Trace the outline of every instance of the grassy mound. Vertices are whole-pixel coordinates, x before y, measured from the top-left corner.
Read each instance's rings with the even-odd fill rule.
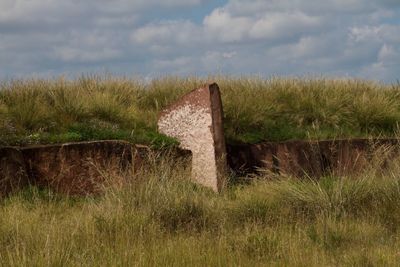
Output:
[[[400,187],[399,164],[395,164],[384,176],[379,170],[361,175],[356,179],[341,177],[326,177],[319,181],[282,178],[271,180],[266,177],[258,177],[257,181],[245,186],[235,185],[218,195],[194,185],[187,180],[190,171],[177,163],[165,158],[140,173],[134,174],[127,173],[130,183],[122,188],[118,185],[108,188],[104,196],[97,198],[67,198],[33,188],[0,201],[0,265],[11,266],[214,266],[397,266],[399,260],[398,247],[400,243]]]
[[[140,173],[127,172],[121,180],[129,180],[128,185],[114,184],[106,189],[105,195],[95,198],[74,198],[62,196],[32,187],[0,201],[0,266],[243,266],[397,266],[400,259],[397,248],[400,244],[400,162],[392,161],[389,170],[369,169],[358,177],[325,177],[318,181],[278,177],[259,176],[245,186],[234,181],[222,194],[216,194],[189,182],[190,171],[182,164],[167,157],[158,160]],[[2,82],[0,92],[0,145],[48,143],[100,139],[121,139],[158,146],[173,145],[175,141],[157,133],[156,122],[159,111],[188,91],[205,83],[202,79],[166,77],[148,82],[109,77],[83,77],[76,80],[19,80]],[[357,80],[299,79],[276,79],[213,77],[221,88],[225,113],[225,129],[228,142],[256,142],[264,140],[313,139],[382,136],[398,136],[398,122],[400,118],[400,85],[386,85]],[[103,174],[109,178],[106,169]]]
[[[110,77],[87,76],[74,80],[57,79],[49,80],[17,80],[7,81],[0,84],[0,145],[48,143],[102,139],[121,139],[158,146],[175,144],[174,140],[158,134],[156,128],[157,116],[162,109],[185,93],[204,84],[207,80],[193,77],[186,78],[168,77],[153,80],[147,83],[139,80]],[[235,78],[219,76],[208,79],[217,82],[221,89],[225,114],[225,130],[228,143],[243,142],[253,143],[266,140],[277,141],[292,139],[318,139],[381,136],[389,137],[397,134],[400,117],[400,85],[386,85],[362,80],[292,79],[272,78],[267,80],[253,77]]]

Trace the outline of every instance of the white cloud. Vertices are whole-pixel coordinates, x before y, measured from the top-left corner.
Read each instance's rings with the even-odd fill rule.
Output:
[[[379,27],[375,26],[364,26],[360,27],[354,27],[350,28],[350,32],[349,35],[350,39],[355,41],[356,42],[367,41],[378,38],[378,34],[380,30]]]
[[[100,11],[107,14],[134,12],[136,13],[145,9],[154,8],[171,8],[201,5],[206,0],[165,0],[161,1],[155,0],[86,0],[87,1],[73,0],[66,1],[58,0],[2,0],[0,3],[0,19],[9,18],[17,18],[21,19],[27,16],[32,16],[43,19],[47,17],[56,17],[59,13],[70,14],[82,14],[82,12],[93,11]]]
[[[228,12],[224,9],[220,8],[217,8],[209,15],[205,17],[203,22],[205,29],[206,34],[209,34],[215,38],[224,42],[229,42],[242,41],[246,36],[253,23],[252,19],[248,17],[234,17]]]
[[[206,16],[203,23],[204,25],[206,34],[210,34],[215,38],[224,42],[245,42],[250,40],[259,39],[275,40],[285,38],[291,38],[300,36],[300,35],[322,29],[323,21],[320,17],[314,16],[309,16],[300,12],[268,12],[259,17],[255,16],[235,16],[226,9],[218,8],[213,11],[210,15]]]
[[[300,11],[309,14],[325,14],[325,15],[334,13],[337,14],[349,13],[356,14],[360,13],[373,12],[380,8],[396,8],[400,7],[400,1],[396,0],[331,0],[327,1],[315,0],[267,0],[269,1],[261,0],[230,0],[226,7],[232,14],[238,15],[244,15],[248,16],[261,14],[272,11],[281,12]]]
[[[219,8],[212,0],[167,0],[163,1],[149,0],[90,0],[86,1],[72,0],[68,1],[54,0],[0,0],[0,77],[17,74],[42,73],[46,74],[90,72],[105,68],[113,72],[129,73],[137,71],[141,74],[209,74],[213,72],[235,74],[298,75],[306,74],[349,75],[393,81],[400,78],[400,0],[392,0],[229,0]]]
[[[195,74],[198,69],[198,63],[197,58],[189,55],[187,56],[179,56],[172,59],[156,59],[150,62],[149,67],[151,70],[149,73],[153,76],[163,75],[166,73],[174,75],[182,75]]]
[[[118,50],[109,48],[105,48],[98,50],[88,50],[84,51],[84,50],[78,48],[66,47],[60,47],[54,53],[55,57],[63,61],[68,62],[99,62],[110,59],[114,59],[117,57],[121,56],[121,52]]]
[[[400,54],[396,51],[394,47],[385,43],[381,48],[378,54],[378,61],[381,62],[386,62],[394,60],[392,59],[397,59],[398,61]]]
[[[297,12],[293,13],[275,13],[267,14],[263,17],[255,22],[251,28],[249,33],[250,37],[261,39],[275,39],[286,38],[301,35],[305,33],[311,32],[321,28],[322,19],[318,17],[314,17],[308,16],[303,13]]]
[[[183,45],[195,41],[199,35],[199,28],[189,21],[166,21],[168,22],[152,23],[147,25],[139,28],[133,31],[131,35],[131,41],[135,43],[144,44],[171,44],[175,43]]]
[[[202,0],[165,0],[161,1],[157,0],[112,0],[114,1],[106,0],[100,0],[96,1],[94,0],[90,0],[93,6],[97,6],[98,9],[104,12],[111,13],[118,13],[135,12],[143,10],[149,10],[153,8],[155,9],[166,8],[177,8],[181,7],[196,6],[206,1]]]
[[[233,52],[224,52],[222,53],[222,57],[225,58],[229,59],[232,58],[237,55],[237,52],[235,51],[231,51]]]

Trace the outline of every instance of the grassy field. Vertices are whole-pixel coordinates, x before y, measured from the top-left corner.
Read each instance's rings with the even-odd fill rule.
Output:
[[[106,194],[96,197],[69,197],[32,187],[0,200],[0,266],[397,266],[400,259],[400,160],[394,160],[387,171],[371,168],[357,177],[324,177],[318,181],[285,177],[272,177],[268,173],[249,179],[245,177],[230,177],[229,187],[219,195],[189,182],[190,172],[186,164],[167,157],[150,159],[151,164],[141,172],[128,171],[119,177],[108,177],[106,169],[103,174],[114,181],[128,181],[104,188]],[[167,77],[146,82],[121,78],[89,76],[74,80],[19,80],[3,82],[0,86],[0,145],[22,145],[103,139],[121,139],[160,147],[176,144],[174,140],[158,134],[156,130],[157,116],[161,109],[186,92],[205,83],[206,79]],[[256,78],[212,77],[221,87],[225,114],[225,131],[229,143],[272,140],[399,136],[400,106],[400,84],[387,85],[366,81],[352,80]]]
[[[177,142],[157,133],[156,127],[157,117],[161,109],[187,92],[202,85],[208,80],[217,82],[221,89],[225,114],[225,130],[228,143],[246,142],[253,143],[266,140],[313,139],[383,136],[397,135],[400,118],[400,84],[388,85],[359,80],[297,79],[244,77],[240,78],[219,76],[206,79],[191,77],[187,78],[167,77],[145,82],[138,79],[128,79],[109,76],[85,76],[75,80],[58,79],[46,80],[13,80],[0,82],[0,144],[5,145],[49,143],[103,139],[123,139],[138,143],[150,144],[156,146],[169,145]]]
[[[379,170],[360,175],[357,179],[342,177],[325,177],[319,181],[294,179],[281,177],[272,180],[262,176],[250,183],[235,183],[220,195],[196,186],[187,180],[189,170],[179,163],[164,158],[144,171],[136,174],[125,173],[123,178],[129,181],[125,186],[108,187],[104,196],[93,198],[75,198],[58,196],[50,192],[32,188],[0,201],[0,266],[397,266],[400,259],[400,164],[394,164],[391,170],[383,175]]]

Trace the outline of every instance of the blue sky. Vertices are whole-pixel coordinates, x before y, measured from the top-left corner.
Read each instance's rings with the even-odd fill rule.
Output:
[[[400,0],[332,0],[328,1],[312,0],[166,0],[162,1],[150,0],[0,0],[0,79],[23,77],[54,77],[60,75],[75,77],[85,73],[109,73],[117,75],[139,76],[149,78],[166,75],[205,75],[214,74],[278,76],[302,76],[357,77],[389,82],[400,80]]]

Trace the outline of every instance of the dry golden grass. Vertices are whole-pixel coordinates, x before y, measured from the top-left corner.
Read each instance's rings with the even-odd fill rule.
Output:
[[[113,77],[89,76],[74,80],[66,80],[62,78],[50,80],[19,80],[4,82],[0,85],[0,135],[2,144],[16,144],[43,143],[103,139],[125,139],[130,141],[156,145],[173,144],[173,141],[157,133],[156,128],[157,117],[161,109],[189,91],[209,81],[216,81],[221,89],[225,114],[225,129],[228,142],[257,142],[265,140],[312,139],[360,137],[379,136],[392,136],[396,134],[400,117],[400,86],[379,84],[372,81],[327,79],[323,78],[312,79],[298,78],[299,79],[244,77],[239,78],[222,76],[210,77],[206,79],[192,77],[180,78],[171,76],[152,80],[147,83],[139,80]]]
[[[188,179],[190,172],[187,165],[165,156],[151,163],[144,171],[134,174],[128,172],[123,179],[131,182],[123,185],[111,183],[104,196],[93,198],[80,198],[64,197],[34,187],[0,201],[0,266],[271,266],[397,266],[400,259],[398,248],[400,244],[400,189],[399,162],[393,162],[391,170],[384,176],[366,173],[351,179],[344,177],[325,177],[319,181],[301,180],[281,177],[275,180],[266,180],[261,176],[250,184],[232,186],[219,195],[191,183]]]
[[[354,178],[324,176],[320,181],[300,180],[280,176],[273,180],[260,176],[248,185],[236,183],[219,195],[191,183],[188,179],[190,171],[183,165],[166,156],[149,165],[145,171],[134,174],[127,172],[123,178],[128,184],[111,183],[104,196],[93,198],[76,198],[61,196],[42,189],[30,188],[0,201],[0,266],[270,266],[397,266],[400,259],[399,248],[400,242],[400,164],[395,160],[384,174],[380,169],[371,170]],[[123,139],[161,145],[172,141],[156,133],[156,118],[160,110],[186,92],[205,83],[203,79],[167,77],[147,82],[109,77],[83,77],[76,80],[20,80],[2,83],[0,93],[0,137],[3,144],[23,144],[98,139]],[[295,138],[320,138],[374,136],[394,136],[398,133],[400,86],[379,84],[367,81],[352,80],[256,78],[211,77],[221,88],[225,113],[225,128],[229,142],[256,142],[262,140],[283,140]],[[111,174],[104,173],[110,180],[114,179]]]

